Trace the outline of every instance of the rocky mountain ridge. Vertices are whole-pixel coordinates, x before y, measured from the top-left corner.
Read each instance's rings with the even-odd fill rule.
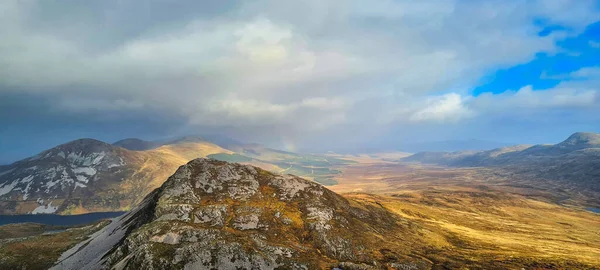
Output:
[[[120,179],[131,173],[130,157],[125,149],[117,148],[103,142],[91,139],[80,139],[66,144],[60,145],[37,155],[0,168],[0,196],[3,212],[10,212],[11,207],[15,212],[48,213],[55,213],[68,198],[94,196],[90,191],[106,189],[113,179]]]
[[[54,269],[274,269],[312,269],[341,267],[345,269],[427,269],[431,264],[403,248],[401,230],[410,231],[408,222],[375,204],[362,204],[348,200],[311,181],[290,175],[277,175],[255,167],[205,159],[196,159],[181,167],[158,189],[148,195],[141,205],[61,256]]]
[[[202,142],[191,144],[175,144],[144,151],[134,151],[92,139],[79,139],[58,146],[42,152],[35,156],[0,167],[0,214],[77,214],[90,212],[117,211],[127,210],[136,205],[150,192],[161,185],[177,168],[192,159],[216,153],[223,153],[228,151],[213,144]]]
[[[254,165],[275,172],[285,171],[324,183],[335,183],[332,176],[340,172],[329,167],[348,162],[337,158],[313,155],[305,155],[276,150],[254,144],[241,144],[227,138],[219,139],[227,149],[196,136],[190,136],[169,141],[158,146],[151,142],[134,139],[126,139],[111,145],[94,139],[81,139],[66,143],[45,151],[33,157],[22,160],[9,165],[0,166],[0,214],[80,214],[89,212],[118,211],[128,210],[135,206],[150,192],[159,186],[182,165],[195,158],[208,157],[221,160]],[[151,150],[142,150],[151,146]]]

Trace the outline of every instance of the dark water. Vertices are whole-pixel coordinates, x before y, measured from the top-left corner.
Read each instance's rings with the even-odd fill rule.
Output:
[[[600,214],[600,208],[589,207],[587,208],[586,209],[586,210]]]
[[[102,219],[118,217],[126,212],[99,212],[97,213],[93,213],[78,215],[63,216],[59,215],[49,214],[23,215],[0,215],[0,225],[15,223],[23,223],[27,222],[32,223],[38,223],[50,225],[61,226],[67,226],[87,224],[95,222]]]

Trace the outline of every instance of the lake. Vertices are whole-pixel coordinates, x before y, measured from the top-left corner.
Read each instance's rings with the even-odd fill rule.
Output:
[[[67,216],[51,214],[22,215],[0,215],[0,225],[3,225],[15,223],[38,223],[57,226],[67,226],[80,225],[92,223],[100,220],[105,219],[117,217],[125,213],[126,212],[99,212],[97,213],[93,213],[77,215],[67,215]]]
[[[588,207],[584,209],[586,209],[586,210],[596,213],[600,214],[600,208]]]

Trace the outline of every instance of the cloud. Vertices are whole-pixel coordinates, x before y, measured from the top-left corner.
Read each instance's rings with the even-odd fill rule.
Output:
[[[65,97],[58,102],[58,107],[66,110],[70,110],[76,113],[79,112],[87,112],[91,110],[95,110],[103,112],[110,111],[119,111],[138,110],[143,108],[144,104],[137,100],[131,100],[117,99],[113,100],[101,99],[73,98]]]
[[[514,113],[514,110],[535,110],[553,108],[586,108],[598,105],[597,95],[598,91],[594,89],[579,89],[562,86],[549,90],[539,91],[533,91],[531,86],[527,86],[515,91],[509,91],[499,94],[493,94],[489,93],[481,95],[473,102],[472,106],[476,107],[480,111],[510,113]]]
[[[458,93],[450,93],[444,95],[428,99],[424,108],[420,109],[412,114],[410,117],[411,121],[419,122],[424,121],[455,122],[464,118],[468,118],[473,116],[475,113],[465,106],[464,99]]]
[[[0,94],[24,94],[42,97],[66,118],[79,111],[101,115],[105,111],[133,112],[141,116],[146,112],[159,113],[182,119],[191,127],[222,129],[234,128],[236,133],[293,137],[303,131],[306,137],[345,133],[349,136],[362,136],[351,131],[358,128],[379,133],[393,125],[456,123],[476,117],[489,106],[498,110],[502,107],[586,106],[593,90],[562,89],[543,93],[524,89],[514,92],[470,98],[468,91],[489,71],[531,61],[539,52],[554,53],[558,51],[556,41],[579,34],[600,16],[594,1],[567,0],[537,1],[406,1],[310,0],[301,2],[272,0],[218,2],[196,1],[167,5],[160,1],[150,1],[142,8],[134,1],[89,1],[67,5],[56,2],[6,0],[0,8],[0,35],[4,37],[0,49],[0,87]],[[549,25],[561,25],[565,28],[543,36],[537,34]]]
[[[570,78],[579,79],[585,79],[600,80],[600,67],[585,67],[570,73],[569,76]]]

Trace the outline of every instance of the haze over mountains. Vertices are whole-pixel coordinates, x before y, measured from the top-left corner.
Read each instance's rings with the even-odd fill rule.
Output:
[[[110,144],[91,139],[81,139],[61,145],[10,165],[0,166],[0,213],[8,214],[31,213],[51,213],[74,214],[95,211],[112,211],[129,209],[139,203],[144,196],[157,187],[182,164],[199,157],[208,157],[226,161],[255,165],[274,172],[289,173],[309,178],[324,184],[335,184],[335,177],[340,171],[332,167],[352,164],[350,160],[320,155],[304,155],[271,149],[257,144],[244,144],[228,138],[220,139],[220,146],[196,135],[165,141],[145,141],[138,139],[126,139]],[[422,152],[399,160],[405,162],[415,162],[460,167],[486,167],[501,168],[536,181],[543,179],[555,181],[564,186],[600,192],[600,184],[597,180],[600,174],[600,135],[593,133],[575,133],[563,142],[555,145],[515,146],[483,151],[441,152]]]
[[[481,150],[485,150],[509,146],[511,144],[501,142],[473,139],[469,139],[465,140],[456,140],[434,141],[419,142],[409,143],[404,143],[400,142],[398,149],[399,149],[405,152],[410,152],[414,153],[428,151],[440,151],[449,152],[458,151]]]
[[[522,176],[561,182],[569,186],[573,186],[600,192],[600,133],[579,132],[572,135],[562,142],[554,145],[536,145],[532,146],[526,145],[507,147],[484,151],[450,152],[423,152],[401,159],[401,161],[452,166],[457,167],[490,167],[507,169]]]

